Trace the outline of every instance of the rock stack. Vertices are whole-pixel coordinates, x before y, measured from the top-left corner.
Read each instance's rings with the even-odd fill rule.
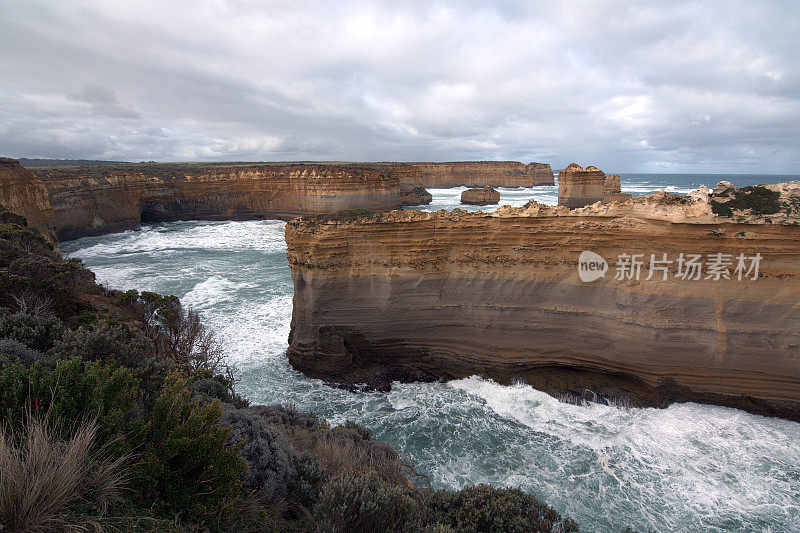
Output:
[[[473,205],[483,205],[498,204],[500,200],[500,193],[490,186],[484,186],[486,187],[469,189],[461,193],[461,203]]]
[[[604,200],[606,188],[606,176],[601,170],[593,166],[583,168],[576,163],[572,163],[559,173],[558,180],[559,185],[558,192],[558,205],[572,208],[583,207]]]

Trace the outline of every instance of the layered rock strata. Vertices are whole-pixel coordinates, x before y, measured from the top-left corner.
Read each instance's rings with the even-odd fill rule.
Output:
[[[390,380],[452,379],[477,374],[505,383],[521,380],[545,391],[627,398],[632,404],[662,406],[675,401],[700,401],[740,407],[758,413],[800,419],[800,225],[790,210],[769,216],[749,215],[733,219],[714,216],[708,203],[660,192],[646,197],[570,210],[531,203],[523,208],[502,207],[493,213],[395,211],[351,221],[294,220],[286,225],[286,239],[295,292],[288,358],[293,366],[311,376],[344,383],[366,382],[383,389]],[[607,262],[605,275],[591,282],[582,281],[578,261],[583,251],[592,251]],[[701,258],[700,279],[678,277],[694,256]],[[740,253],[749,268],[759,256],[758,273],[748,272],[740,281],[735,271]],[[729,261],[716,280],[713,258]],[[640,265],[637,275],[625,268],[626,258]]]
[[[496,190],[489,186],[481,188],[468,189],[462,192],[460,200],[462,204],[479,205],[487,205],[498,204],[500,200],[500,193]]]
[[[27,169],[21,166],[17,160],[0,157],[0,205],[13,212],[25,216],[29,225],[36,227],[48,238],[54,239],[55,235],[51,223],[53,216],[53,210],[50,203],[48,191],[39,178]]]
[[[3,183],[2,194],[16,199],[18,205],[6,205],[12,210],[27,217],[35,227],[52,229],[60,240],[136,228],[142,223],[194,219],[217,220],[273,218],[287,219],[306,214],[317,214],[352,209],[385,210],[401,207],[399,179],[388,171],[371,167],[301,164],[114,164],[36,168],[36,177],[46,190],[52,210],[41,219],[30,218],[40,206],[22,196],[21,181]]]
[[[555,185],[554,177],[550,164],[534,163],[525,164],[513,161],[463,161],[455,162],[368,163],[368,165],[389,170],[398,176],[402,183],[419,184],[427,188],[477,187],[491,186],[496,187],[529,187],[543,185]]]
[[[558,205],[573,208],[586,206],[605,199],[606,192],[606,176],[601,170],[593,166],[582,167],[573,162],[558,174]],[[612,182],[609,187],[614,187]]]

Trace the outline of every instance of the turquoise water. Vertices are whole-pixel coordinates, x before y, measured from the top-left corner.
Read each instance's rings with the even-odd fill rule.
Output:
[[[83,259],[103,284],[120,289],[136,288],[175,294],[203,314],[239,370],[241,392],[256,403],[292,403],[339,423],[349,418],[374,429],[377,438],[390,443],[432,478],[434,486],[457,488],[470,483],[521,486],[580,522],[583,531],[618,532],[628,526],[643,531],[800,531],[800,424],[752,415],[738,410],[690,403],[676,404],[664,410],[564,403],[527,385],[504,386],[476,377],[446,383],[396,384],[390,393],[352,394],[309,379],[290,368],[285,357],[291,312],[292,288],[281,221],[252,221],[248,222],[182,222],[153,225],[134,231],[62,243],[65,254]],[[555,204],[555,186],[530,189],[501,189],[501,203],[521,205],[531,198]],[[623,178],[623,191],[639,193],[664,187],[663,177]],[[435,200],[430,209],[457,207],[461,189],[432,190]],[[695,188],[673,178],[675,193]],[[777,181],[774,177],[754,180],[758,183]],[[712,186],[718,179],[700,182]]]

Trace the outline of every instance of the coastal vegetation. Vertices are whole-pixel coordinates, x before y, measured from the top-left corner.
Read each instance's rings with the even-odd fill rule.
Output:
[[[780,192],[768,188],[763,186],[747,186],[736,190],[732,191],[732,197],[722,201],[713,199],[710,201],[712,208],[712,212],[720,216],[729,217],[733,216],[734,210],[749,211],[750,214],[757,215],[764,215],[775,214],[785,208],[789,214],[794,204],[786,206],[780,199]]]
[[[237,393],[235,372],[199,315],[183,306],[178,298],[149,292],[110,290],[95,283],[94,275],[78,261],[64,259],[57,248],[18,216],[0,208],[0,531],[118,530],[123,531],[425,531],[434,532],[509,531],[578,531],[576,524],[521,490],[471,486],[458,491],[434,490],[426,477],[389,445],[375,440],[370,430],[350,422],[334,427],[326,421],[289,405],[252,405]]]

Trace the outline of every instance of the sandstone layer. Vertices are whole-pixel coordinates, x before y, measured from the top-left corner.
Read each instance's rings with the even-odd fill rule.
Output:
[[[5,206],[26,217],[38,229],[49,228],[62,240],[135,228],[142,223],[195,219],[218,220],[273,218],[287,219],[306,214],[317,214],[352,209],[387,210],[401,206],[399,179],[386,170],[352,165],[276,164],[114,164],[108,165],[65,166],[35,168],[35,176],[44,187],[52,210],[37,218],[30,216],[40,209],[39,203],[29,201],[23,195],[30,187],[21,181],[3,182],[2,193],[18,203]]]
[[[460,200],[462,204],[479,205],[489,205],[498,204],[500,200],[500,193],[496,190],[489,186],[481,188],[468,189],[462,192]]]
[[[51,223],[53,216],[53,210],[50,203],[48,191],[36,175],[20,165],[17,160],[0,157],[0,205],[15,213],[25,216],[29,225],[36,227],[47,237],[51,239],[55,237]]]
[[[392,380],[452,379],[479,374],[506,384],[519,379],[545,391],[624,398],[636,405],[663,406],[675,401],[699,401],[735,406],[754,412],[800,420],[800,225],[789,211],[767,217],[758,215],[724,218],[713,215],[709,203],[663,193],[577,209],[530,204],[523,208],[503,207],[492,213],[394,211],[350,221],[297,219],[286,224],[286,238],[294,285],[294,304],[288,355],[292,365],[309,375],[341,383],[367,383],[382,389]],[[757,277],[738,280],[732,264],[726,277],[694,280],[676,277],[676,263],[665,280],[659,270],[647,280],[650,258],[677,260],[695,253],[708,263],[719,252],[728,258],[761,256]],[[593,282],[581,281],[578,257],[589,250],[608,260],[608,273]],[[623,253],[643,259],[640,279],[614,275]]]
[[[558,174],[558,204],[570,208],[587,206],[599,201],[603,201],[606,195],[606,176],[602,171],[593,166],[582,167],[573,162]],[[615,184],[611,181],[608,188],[612,189]]]
[[[427,188],[478,187],[490,186],[497,187],[529,187],[543,185],[555,185],[554,177],[550,164],[534,163],[525,164],[513,161],[463,161],[459,162],[422,162],[400,163],[381,162],[366,164],[374,167],[387,169],[398,176],[401,182],[422,186]]]

